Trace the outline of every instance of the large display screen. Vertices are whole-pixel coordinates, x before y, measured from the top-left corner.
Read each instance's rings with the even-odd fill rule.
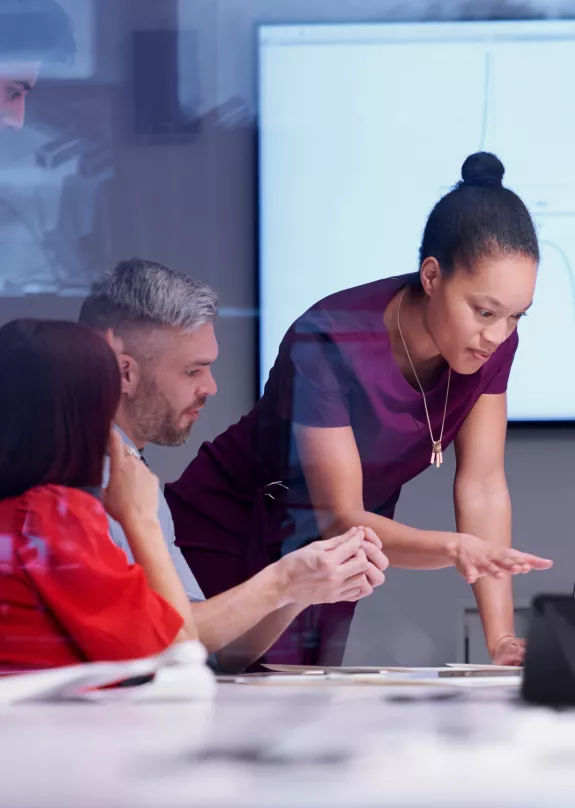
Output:
[[[575,372],[571,360],[575,345],[575,21],[526,21],[406,24],[266,25],[259,28],[260,156],[260,232],[261,382],[263,387],[284,332],[311,304],[337,290],[417,269],[417,252],[427,215],[440,196],[459,179],[464,157],[480,149],[495,152],[506,166],[505,184],[522,196],[537,222],[542,257],[534,307],[519,325],[520,345],[509,387],[509,418],[518,421],[569,420],[575,418]]]

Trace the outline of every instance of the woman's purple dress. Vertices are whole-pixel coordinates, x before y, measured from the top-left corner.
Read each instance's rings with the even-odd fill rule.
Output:
[[[316,304],[294,323],[284,338],[263,395],[252,411],[211,443],[205,443],[178,481],[166,486],[166,495],[174,518],[176,540],[207,598],[237,585],[283,555],[319,537],[319,532],[291,430],[292,423],[326,428],[352,425],[363,468],[364,509],[392,518],[402,486],[430,466],[431,442],[421,394],[405,380],[393,356],[383,314],[391,298],[413,275],[382,280],[336,293]],[[266,655],[266,661],[300,664],[341,664],[355,604],[344,603],[307,608]],[[479,396],[504,393],[518,342],[516,331],[473,376],[453,372],[444,433],[444,447],[452,442]],[[426,396],[434,433],[439,434],[445,401],[447,368]]]

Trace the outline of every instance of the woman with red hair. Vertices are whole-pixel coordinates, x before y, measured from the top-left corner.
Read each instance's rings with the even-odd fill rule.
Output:
[[[122,660],[157,654],[174,642],[197,638],[188,600],[171,561],[157,518],[158,481],[138,458],[132,455],[111,426],[120,399],[120,379],[116,357],[102,338],[85,327],[71,322],[16,320],[0,329],[0,526],[0,669],[7,671],[68,665],[87,661]],[[125,555],[109,538],[106,511],[124,527],[136,564],[129,564]],[[105,453],[110,452],[111,472],[108,488],[100,491]]]

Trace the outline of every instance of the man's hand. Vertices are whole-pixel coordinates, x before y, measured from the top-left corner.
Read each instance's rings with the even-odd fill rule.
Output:
[[[517,638],[511,635],[500,638],[493,648],[491,653],[493,664],[498,665],[522,666],[525,653],[525,640]]]
[[[553,561],[506,547],[502,547],[472,535],[463,533],[454,535],[453,540],[448,547],[448,554],[460,574],[471,584],[475,583],[481,576],[490,576],[496,578],[530,572],[536,570],[546,570],[553,566]]]
[[[368,527],[362,527],[359,529],[364,531],[364,540],[362,546],[370,564],[366,573],[367,578],[373,588],[383,583],[385,579],[383,573],[389,565],[389,560],[382,550],[382,542],[374,531]]]
[[[371,529],[355,527],[341,535],[328,540],[317,541],[286,556],[276,563],[280,584],[280,598],[282,605],[297,603],[304,607],[309,605],[342,601],[356,601],[372,593],[375,586],[381,585],[385,579],[383,572],[388,566],[387,559],[381,550],[381,542]]]

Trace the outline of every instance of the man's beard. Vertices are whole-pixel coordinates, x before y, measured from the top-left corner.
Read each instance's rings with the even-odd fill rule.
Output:
[[[188,438],[193,424],[193,420],[187,427],[177,427],[177,414],[166,398],[157,387],[153,379],[143,378],[134,397],[124,397],[124,403],[125,411],[134,430],[143,441],[162,446],[178,447],[184,444]]]

